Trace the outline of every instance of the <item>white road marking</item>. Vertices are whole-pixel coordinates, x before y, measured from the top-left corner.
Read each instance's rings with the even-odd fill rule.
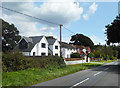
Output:
[[[80,84],[81,84],[86,81],[90,79],[88,78],[86,78],[86,79],[76,84],[69,88],[72,88]]]
[[[108,68],[104,69],[106,70],[110,69]]]
[[[101,72],[97,72],[96,74],[93,75],[95,76],[101,73],[103,71],[99,71]]]

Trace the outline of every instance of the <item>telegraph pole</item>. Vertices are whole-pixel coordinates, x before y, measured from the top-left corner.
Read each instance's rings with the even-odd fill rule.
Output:
[[[61,39],[62,41],[62,34],[61,36],[62,32],[61,34],[61,27],[64,25],[60,24],[60,57],[62,57],[62,44]]]

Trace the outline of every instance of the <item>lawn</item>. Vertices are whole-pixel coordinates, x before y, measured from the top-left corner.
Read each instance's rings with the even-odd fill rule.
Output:
[[[74,73],[75,72],[77,72],[83,70],[88,69],[88,66],[99,66],[103,64],[88,63],[84,63],[82,67],[82,64],[74,65],[64,66],[66,65],[56,66],[46,66],[46,68],[39,69],[37,68],[30,68],[28,69],[15,72],[3,72],[2,79],[2,85],[5,86],[28,86],[43,82],[53,79],[63,76]]]
[[[103,60],[101,61],[92,61],[95,62],[99,62],[105,64],[105,63],[109,63],[113,61],[117,61],[115,60],[109,60],[105,61],[107,60]]]

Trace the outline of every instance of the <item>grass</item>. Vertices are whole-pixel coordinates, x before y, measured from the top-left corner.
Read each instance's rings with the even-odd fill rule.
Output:
[[[3,72],[2,79],[3,79],[2,81],[2,85],[5,86],[28,86],[43,82],[54,79],[55,78],[56,78],[70,74],[72,74],[72,73],[87,69],[89,68],[86,66],[99,66],[103,64],[88,63],[84,63],[82,67],[82,64],[72,65],[67,66],[63,65],[59,66],[46,66],[45,68],[41,69],[35,68],[31,68],[24,70],[13,72]]]
[[[109,63],[116,60],[106,60],[108,61],[103,60],[101,61],[92,61],[95,62],[100,62],[104,64],[107,63]]]

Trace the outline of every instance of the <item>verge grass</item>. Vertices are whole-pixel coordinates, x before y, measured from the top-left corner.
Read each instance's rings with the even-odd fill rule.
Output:
[[[40,69],[36,68],[31,68],[24,70],[13,72],[3,72],[2,79],[3,79],[2,81],[2,85],[5,86],[28,86],[43,82],[57,78],[63,76],[74,73],[75,72],[77,72],[83,70],[88,69],[88,66],[99,66],[103,64],[93,63],[84,63],[82,67],[82,64],[72,65],[65,66],[67,65],[53,66],[49,65],[44,68]]]
[[[103,60],[101,61],[93,61],[90,63],[95,62],[97,62],[105,64],[105,63],[109,63],[117,60],[109,60],[105,61],[107,60]]]

